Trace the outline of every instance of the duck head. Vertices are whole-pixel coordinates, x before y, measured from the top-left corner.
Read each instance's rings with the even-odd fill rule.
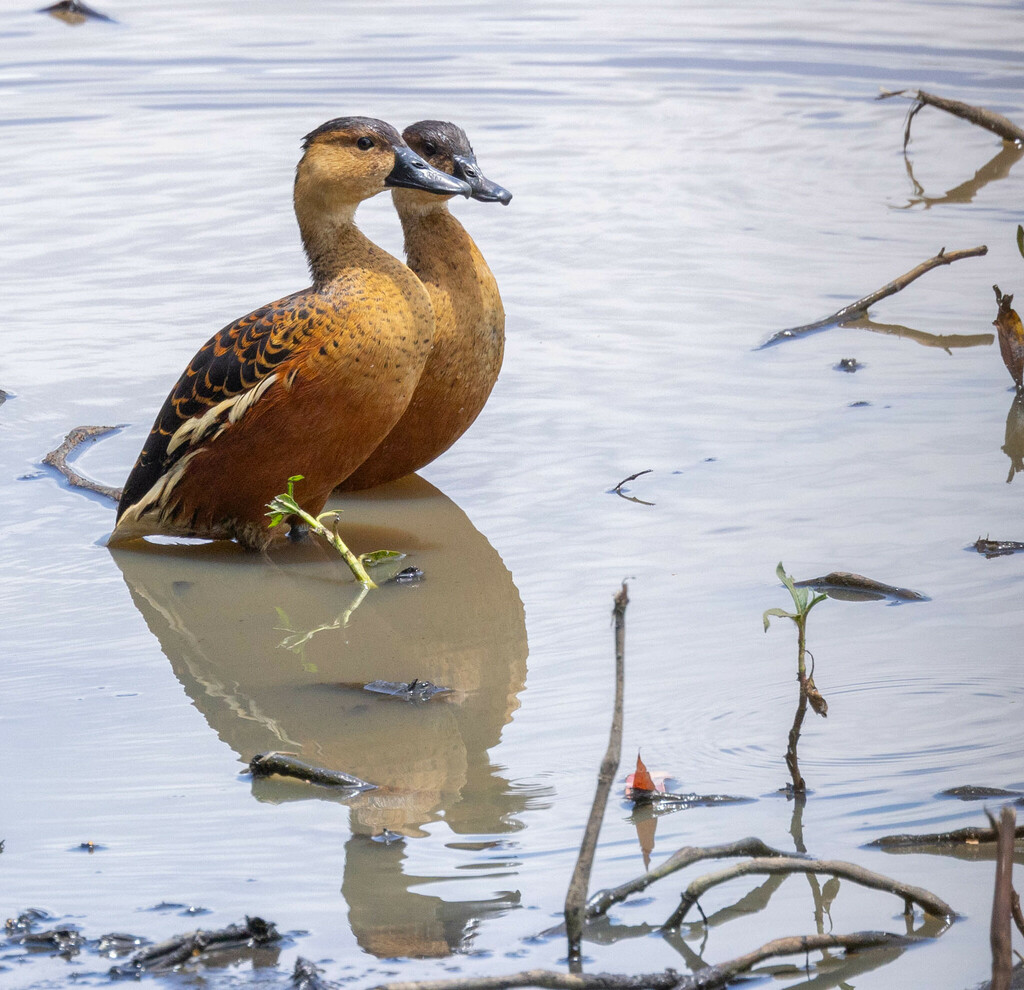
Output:
[[[402,137],[408,145],[434,168],[464,181],[470,186],[472,198],[485,202],[497,202],[508,205],[512,198],[511,192],[485,177],[478,164],[467,136],[461,128],[450,122],[431,120],[423,120],[410,125],[404,131]],[[420,200],[428,201],[431,197],[415,197]],[[406,194],[401,194],[402,199],[409,198]]]
[[[406,144],[395,128],[383,121],[366,117],[343,117],[327,121],[306,135],[303,141],[303,154],[297,167],[294,194],[296,212],[302,227],[304,220],[335,218],[350,223],[358,203],[379,193],[389,186],[405,187],[442,195],[471,194],[468,183],[429,165]]]

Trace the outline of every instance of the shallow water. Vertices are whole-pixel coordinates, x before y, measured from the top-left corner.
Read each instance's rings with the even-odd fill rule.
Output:
[[[1024,119],[1024,24],[1019,3],[700,5],[366,5],[177,3],[165,8],[129,1],[101,8],[118,21],[70,27],[29,10],[0,12],[4,339],[0,417],[4,548],[0,907],[7,916],[34,905],[94,936],[120,929],[153,939],[262,914],[291,935],[284,946],[202,971],[210,986],[283,982],[298,954],[351,983],[562,966],[564,940],[537,935],[557,922],[611,719],[611,594],[629,578],[624,764],[636,750],[687,791],[752,796],[754,802],[659,817],[652,861],[681,846],[758,835],[771,844],[853,861],[936,891],[965,916],[938,940],[895,957],[867,952],[820,977],[820,985],[966,987],[986,977],[992,864],[986,856],[889,855],[860,846],[883,834],[982,824],[981,805],[935,796],[960,783],[1024,788],[1021,653],[1024,554],[989,560],[965,548],[979,536],[1024,540],[1012,451],[1024,443],[992,331],[993,285],[1024,293],[1024,266],[1013,242],[1024,196],[1022,156],[987,133],[928,108],[915,118],[908,161],[901,152],[905,104],[872,100],[879,87],[919,86]],[[264,562],[220,546],[107,551],[110,506],[66,489],[39,461],[77,423],[130,424],[78,457],[77,467],[114,485],[124,478],[166,392],[200,342],[233,317],[307,283],[289,196],[300,136],[325,119],[346,113],[455,119],[468,130],[485,171],[516,193],[510,208],[456,204],[499,279],[508,315],[505,369],[473,430],[415,481],[340,503],[355,547],[399,546],[427,576],[419,585],[389,585],[351,610],[355,586],[316,548],[291,548]],[[725,960],[777,935],[904,927],[899,900],[842,884],[829,914],[816,918],[813,888],[800,878],[765,886],[766,908],[739,918],[726,910],[759,883],[738,880],[701,900],[713,923],[665,940],[654,931],[698,867],[615,909],[585,944],[588,970],[647,971]],[[765,636],[760,613],[788,601],[773,572],[780,558],[798,578],[849,569],[927,594],[927,603],[825,602],[810,616],[810,644],[830,717],[806,723],[800,764],[813,792],[801,816],[774,791],[787,780],[782,756],[795,700],[793,632],[778,621]],[[981,244],[989,255],[937,270],[871,310],[876,329],[842,328],[756,351],[773,330],[817,320],[936,253]],[[276,747],[386,785],[346,805],[302,784],[248,778],[243,763]],[[106,962],[88,951],[69,961],[10,948],[0,954],[2,987],[105,983]],[[592,890],[643,872],[637,827],[617,800],[607,813]],[[446,685],[453,694],[419,707],[359,693],[353,683],[415,677]],[[391,205],[382,196],[359,209],[363,229],[391,251],[402,248]],[[622,477],[650,468],[627,492],[652,506],[608,493]],[[864,364],[854,375],[833,368],[845,356]]]

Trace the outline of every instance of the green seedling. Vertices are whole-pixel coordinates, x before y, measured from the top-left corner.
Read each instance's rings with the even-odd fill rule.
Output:
[[[356,578],[366,590],[378,587],[366,571],[366,566],[373,566],[388,560],[399,559],[405,555],[400,552],[387,550],[375,551],[356,556],[343,541],[338,531],[339,510],[330,510],[315,517],[305,511],[297,502],[294,495],[294,484],[304,479],[302,475],[295,475],[288,478],[286,493],[275,496],[267,505],[270,511],[265,514],[271,518],[269,526],[273,528],[289,517],[296,517],[305,522],[311,532],[323,538],[341,554]],[[332,522],[330,530],[324,524],[328,521]]]
[[[808,675],[806,667],[806,624],[808,615],[813,607],[828,597],[823,594],[813,594],[809,588],[797,587],[780,562],[775,572],[790,593],[795,609],[793,613],[781,608],[768,609],[763,614],[764,631],[769,629],[771,617],[789,618],[798,628],[798,680],[800,687],[800,695],[797,712],[790,732],[786,760],[792,779],[791,789],[794,795],[801,796],[806,793],[806,785],[798,769],[797,746],[801,727],[808,702],[817,714],[827,717],[827,704],[814,684],[813,671]]]

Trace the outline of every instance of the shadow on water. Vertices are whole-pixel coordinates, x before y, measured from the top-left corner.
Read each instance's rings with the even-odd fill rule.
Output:
[[[316,543],[284,547],[268,558],[245,554],[229,543],[194,546],[147,545],[111,551],[138,608],[189,696],[214,731],[245,762],[267,750],[287,750],[321,766],[346,771],[380,786],[347,802],[351,821],[342,888],[360,946],[379,956],[437,957],[460,949],[481,915],[515,906],[519,895],[499,896],[495,901],[445,901],[409,890],[429,878],[404,875],[405,846],[401,839],[425,834],[421,826],[442,818],[455,833],[477,837],[519,830],[516,818],[540,792],[512,786],[488,757],[519,704],[526,677],[527,642],[523,606],[511,576],[498,554],[453,502],[428,483],[414,476],[368,494],[349,494],[341,501],[343,534],[357,552],[384,547],[401,548],[409,554],[395,569],[412,565],[424,571],[423,579],[410,585],[386,584],[353,609],[358,589],[343,563]],[[274,777],[252,780],[253,796],[267,802],[336,798],[330,789]],[[378,679],[401,682],[427,679],[452,691],[420,704],[368,693],[359,686]],[[386,831],[400,834],[392,845],[374,839]]]

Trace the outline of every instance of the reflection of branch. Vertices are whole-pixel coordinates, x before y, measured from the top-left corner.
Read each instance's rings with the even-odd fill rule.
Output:
[[[864,329],[878,333],[891,335],[912,340],[924,346],[940,348],[949,353],[954,349],[982,346],[989,346],[995,341],[995,335],[991,333],[969,334],[934,334],[897,324],[878,323],[865,316],[847,321],[842,325],[849,328]]]
[[[745,856],[751,856],[765,858],[790,856],[785,852],[772,848],[756,837],[749,837],[730,843],[705,847],[684,847],[678,850],[663,863],[651,871],[617,886],[596,892],[587,903],[587,919],[593,918],[603,914],[614,904],[622,901],[632,894],[642,891],[652,883],[692,864],[703,860]]]
[[[903,946],[914,943],[918,939],[882,932],[859,932],[847,935],[818,935],[794,936],[773,940],[753,951],[730,961],[704,969],[695,974],[682,976],[673,970],[644,975],[594,974],[566,974],[555,971],[538,969],[493,977],[476,977],[391,983],[380,985],[372,990],[500,990],[504,988],[535,987],[557,990],[633,990],[640,987],[661,990],[713,990],[727,986],[738,974],[771,957],[801,954],[828,948],[839,948],[853,951],[885,946]]]
[[[877,99],[881,100],[897,96],[902,96],[914,102],[907,118],[904,140],[904,150],[909,142],[911,120],[924,105],[930,105],[995,133],[1005,140],[1013,142],[1024,142],[1024,130],[1002,115],[986,109],[968,104],[961,101],[940,97],[922,90],[913,90],[909,96],[906,90],[890,91],[883,89]]]
[[[120,501],[122,489],[110,487],[81,476],[68,465],[67,458],[81,444],[122,428],[121,426],[82,426],[71,429],[60,446],[44,456],[43,462],[53,467],[67,479],[70,485],[96,493],[111,499],[116,502]]]
[[[895,209],[910,209],[922,203],[926,210],[933,206],[947,203],[962,204],[970,203],[981,189],[992,182],[1006,178],[1014,164],[1024,155],[1024,148],[1010,143],[1003,145],[992,159],[975,172],[973,177],[946,191],[944,195],[932,197],[925,195],[923,188],[914,176],[911,162],[905,152],[904,157],[906,171],[914,189],[915,196],[904,206],[894,206]]]
[[[764,348],[784,340],[806,335],[812,332],[847,323],[864,316],[871,305],[900,291],[921,276],[934,268],[952,263],[965,258],[987,255],[987,246],[981,244],[979,247],[946,253],[944,247],[934,256],[872,293],[820,320],[804,325],[776,332],[758,348]]]
[[[585,903],[590,874],[600,829],[612,784],[618,769],[621,751],[623,713],[625,616],[628,599],[627,586],[624,582],[614,598],[615,645],[616,667],[614,712],[608,745],[601,766],[595,795],[566,898],[564,910],[569,948],[568,953],[571,966],[580,967],[580,949],[585,918]]]
[[[819,860],[783,857],[776,859],[753,859],[693,880],[682,895],[680,904],[662,927],[669,929],[677,927],[700,896],[711,888],[738,877],[753,874],[772,874],[797,872],[827,874],[849,880],[867,887],[892,893],[903,898],[909,915],[911,904],[919,904],[927,913],[944,917],[956,917],[951,907],[935,895],[922,888],[905,884],[851,863],[833,860]]]

